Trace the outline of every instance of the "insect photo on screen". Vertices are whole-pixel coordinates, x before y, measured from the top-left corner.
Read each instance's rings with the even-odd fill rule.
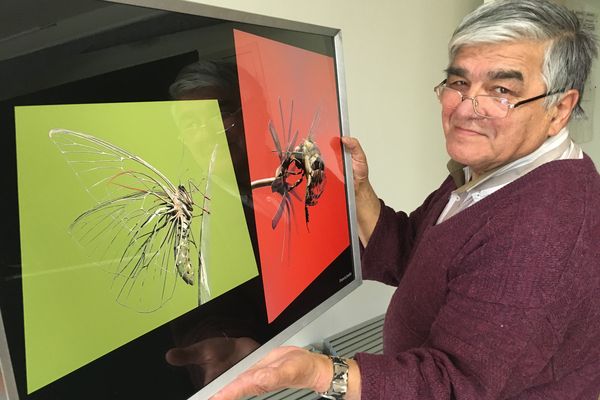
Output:
[[[252,183],[252,189],[270,185],[272,192],[281,195],[281,201],[272,221],[271,227],[275,230],[285,210],[288,220],[293,212],[293,205],[291,197],[304,202],[305,220],[308,229],[309,217],[309,211],[308,207],[316,205],[324,190],[326,180],[325,165],[318,146],[314,140],[314,132],[319,120],[319,110],[316,111],[306,138],[300,144],[296,145],[300,131],[296,130],[292,135],[294,104],[293,99],[291,103],[287,130],[281,99],[279,99],[282,133],[286,144],[285,148],[281,145],[280,136],[272,120],[269,120],[268,127],[279,161],[274,177],[257,180]],[[306,182],[304,199],[297,193],[297,189],[302,182]]]
[[[95,136],[63,129],[54,129],[49,132],[49,136],[96,204],[79,215],[69,227],[69,231],[80,245],[98,255],[110,265],[118,303],[140,312],[154,312],[172,298],[177,282],[182,281],[188,285],[194,285],[196,281],[208,292],[208,285],[195,238],[201,235],[199,227],[193,234],[194,219],[209,213],[205,208],[208,199],[190,179],[187,189],[183,184],[176,185],[155,167],[138,156]],[[193,198],[197,192],[202,201],[200,205]]]

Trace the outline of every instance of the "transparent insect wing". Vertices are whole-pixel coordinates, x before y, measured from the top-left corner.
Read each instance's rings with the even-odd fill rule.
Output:
[[[139,157],[111,143],[87,134],[61,129],[55,129],[49,132],[50,138],[55,144],[85,189],[93,199],[99,202],[110,200],[125,187],[144,188],[153,188],[157,186],[161,187],[163,192],[176,192],[176,187],[154,167]],[[136,170],[138,174],[126,173]]]
[[[112,292],[119,303],[140,312],[149,312],[159,308],[170,299],[180,278],[174,263],[180,221],[171,219],[171,205],[164,200],[168,197],[163,193],[147,192],[134,192],[99,204],[79,216],[71,225],[70,230],[74,238],[91,253],[94,258],[102,260],[102,267],[113,276]]]
[[[289,160],[288,155],[283,151],[277,130],[274,125],[273,120],[269,120],[268,129],[276,151],[279,160],[279,164],[275,171],[275,178],[271,184],[271,188],[274,193],[279,193],[282,197],[277,210],[272,220],[272,230],[276,227],[283,214],[284,207],[287,206],[286,198],[287,194],[287,181],[286,183],[287,167]],[[280,97],[278,100],[280,113],[282,130],[285,132],[285,126],[282,102]]]
[[[185,199],[175,199],[179,192],[170,181],[155,168],[143,160],[112,144],[89,135],[63,130],[54,130],[50,136],[77,175],[88,192],[97,201],[95,205],[77,217],[70,226],[70,231],[75,239],[90,252],[93,256],[114,277],[111,290],[119,303],[140,312],[150,312],[159,308],[172,297],[180,276],[175,265],[176,256],[190,253],[194,244],[191,232],[182,239],[182,230],[190,229],[191,218],[174,216],[173,209]]]
[[[181,279],[174,262],[175,258],[175,249],[179,247],[180,222],[176,220],[172,221],[170,214],[166,212],[164,204],[155,203],[153,207],[149,207],[142,216],[136,216],[137,222],[134,230],[129,233],[129,238],[119,260],[113,281],[113,288],[116,292],[117,301],[121,304],[141,312],[150,312],[160,308],[164,304],[172,298],[175,288]],[[193,246],[187,238],[183,246]],[[191,253],[189,249],[180,251]]]
[[[208,274],[210,255],[209,250],[208,241],[203,239],[207,236],[210,229],[210,224],[211,218],[210,213],[207,212],[203,214],[200,232],[200,250],[198,256],[199,263],[198,270],[198,277],[199,285],[198,290],[199,304],[203,304],[211,299],[211,293]],[[214,171],[218,151],[221,151],[218,145],[214,147],[211,155],[206,182],[204,188],[204,195],[202,198],[202,209],[207,211],[210,206],[210,199],[212,195],[212,178]]]

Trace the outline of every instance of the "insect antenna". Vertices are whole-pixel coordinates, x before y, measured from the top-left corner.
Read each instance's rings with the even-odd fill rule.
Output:
[[[286,139],[288,143],[290,143],[292,127],[293,118],[294,106],[294,101],[293,99],[291,100],[290,115],[288,129],[287,137]],[[282,128],[285,130],[285,127]]]
[[[312,139],[314,130],[316,127],[319,121],[320,117],[320,106],[315,113],[315,114],[308,133],[307,138]]]
[[[299,132],[297,129],[291,141],[288,142],[288,146],[286,152],[286,153],[288,156],[292,156],[293,154],[292,150],[294,149],[295,145]]]
[[[283,160],[283,154],[280,142],[279,141],[277,132],[272,122],[272,120],[270,120],[268,125],[269,131],[277,151],[278,157],[281,163]]]
[[[281,97],[279,97],[278,100],[279,109],[280,113],[281,123],[282,132],[285,138],[286,127],[285,129],[284,115]]]
[[[210,214],[210,211],[203,206],[205,205],[201,205],[195,201],[191,195],[192,194],[196,192],[200,193],[202,197],[204,204],[207,200],[210,201],[210,197],[208,197],[206,193],[202,193],[202,192],[198,186],[190,179],[188,181],[188,192],[190,193],[190,197],[192,201],[192,205],[195,206],[199,207],[201,211],[201,213],[197,215],[193,215],[192,218],[197,218],[195,217],[201,216],[205,213]]]

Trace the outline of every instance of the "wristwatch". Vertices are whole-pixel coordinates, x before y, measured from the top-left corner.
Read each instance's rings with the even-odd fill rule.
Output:
[[[333,364],[333,375],[330,387],[326,392],[318,393],[321,396],[327,399],[336,400],[342,400],[344,399],[348,389],[348,373],[349,367],[345,359],[335,356],[329,356]]]

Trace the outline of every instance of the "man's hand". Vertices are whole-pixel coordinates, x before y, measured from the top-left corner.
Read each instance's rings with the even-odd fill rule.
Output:
[[[322,354],[312,353],[304,349],[296,347],[281,347],[273,350],[262,360],[241,375],[211,398],[211,400],[236,400],[251,396],[267,393],[287,388],[299,388],[310,389],[320,393],[329,390],[333,376],[333,365],[329,357]],[[360,371],[355,360],[349,359],[348,388],[346,395],[346,400],[360,400]]]
[[[361,185],[368,184],[368,165],[366,156],[357,138],[349,137],[342,137],[342,142],[345,148],[350,154],[352,162],[352,167],[355,189],[357,192],[361,190]]]
[[[381,205],[378,198],[371,185],[368,178],[368,165],[366,156],[357,138],[343,137],[342,142],[345,148],[350,154],[352,165],[357,213],[357,217],[359,228],[359,236],[363,246],[366,246],[374,229],[379,217]]]
[[[329,387],[332,377],[332,363],[326,355],[312,353],[304,349],[295,347],[281,347],[273,350],[262,360],[238,377],[214,396],[210,400],[232,400],[266,393],[287,388],[305,388],[320,391],[326,391]]]

